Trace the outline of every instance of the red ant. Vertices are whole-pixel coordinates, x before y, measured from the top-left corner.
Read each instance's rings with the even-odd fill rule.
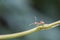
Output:
[[[31,24],[27,25],[30,26],[33,24],[35,24],[37,26],[41,25],[44,26],[45,22],[43,21],[37,22],[36,20],[36,16],[35,18],[35,22]]]

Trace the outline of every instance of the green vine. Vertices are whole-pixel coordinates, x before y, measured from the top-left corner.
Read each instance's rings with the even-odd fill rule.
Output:
[[[44,24],[44,27],[43,25],[35,27],[35,28],[25,31],[17,33],[10,34],[4,35],[0,35],[0,39],[3,40],[4,39],[8,39],[12,38],[21,37],[32,33],[40,30],[46,30],[51,29],[59,25],[60,25],[60,20],[49,24]]]

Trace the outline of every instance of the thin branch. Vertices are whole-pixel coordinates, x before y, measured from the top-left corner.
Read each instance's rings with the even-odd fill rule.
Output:
[[[44,24],[44,26],[42,26],[42,25],[29,30],[17,33],[10,34],[4,35],[0,35],[0,39],[8,39],[12,38],[21,37],[32,33],[40,30],[45,30],[53,28],[57,26],[58,25],[60,25],[60,20],[55,22],[54,22],[50,24]]]

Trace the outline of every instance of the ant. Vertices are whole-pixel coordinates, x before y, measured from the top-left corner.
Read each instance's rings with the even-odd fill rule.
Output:
[[[43,21],[37,22],[36,19],[37,17],[35,15],[35,22],[28,25],[28,26],[32,26],[30,25],[35,24],[37,26],[42,25],[44,27],[45,22]]]

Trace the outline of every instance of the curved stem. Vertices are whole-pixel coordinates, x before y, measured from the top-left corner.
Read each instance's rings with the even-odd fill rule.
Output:
[[[6,39],[18,37],[28,35],[26,34],[31,34],[33,32],[37,31],[37,29],[38,27],[31,29],[27,31],[17,33],[11,34],[4,35],[0,35],[0,39]]]
[[[30,34],[39,30],[43,30],[50,29],[55,27],[57,27],[55,26],[60,24],[60,21],[57,21],[50,24],[45,25],[47,24],[45,24],[44,28],[42,25],[29,30],[22,32],[10,34],[4,35],[0,35],[0,39],[6,39],[19,37],[24,36]]]

